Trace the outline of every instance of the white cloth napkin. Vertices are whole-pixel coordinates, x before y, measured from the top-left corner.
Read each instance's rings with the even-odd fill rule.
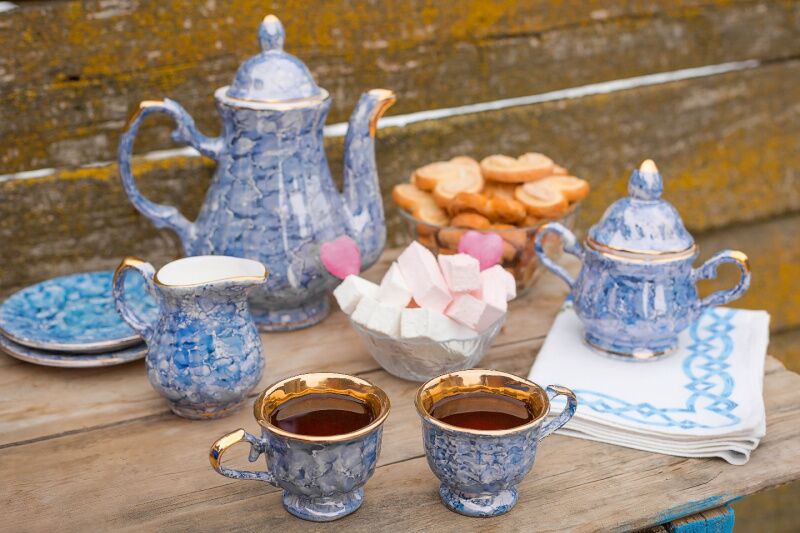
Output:
[[[568,302],[559,314],[529,374],[530,379],[542,385],[557,384],[571,388],[578,397],[579,405],[574,417],[558,433],[654,452],[687,457],[720,457],[732,464],[745,464],[765,433],[765,413],[763,397],[763,378],[768,339],[769,317],[768,312],[719,308],[708,310],[689,328],[680,335],[679,346],[675,353],[656,361],[630,361],[614,359],[597,353],[583,341],[583,325]],[[555,398],[552,412],[559,412],[564,403]]]

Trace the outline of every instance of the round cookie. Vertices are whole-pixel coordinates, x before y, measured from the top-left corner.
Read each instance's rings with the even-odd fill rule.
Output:
[[[419,189],[416,185],[409,183],[403,183],[395,186],[392,191],[392,197],[396,204],[407,211],[412,212],[417,208],[423,205],[430,205],[434,204],[434,198],[428,193]]]

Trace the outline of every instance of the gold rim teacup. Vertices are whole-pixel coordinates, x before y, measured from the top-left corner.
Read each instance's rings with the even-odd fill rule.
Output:
[[[539,442],[569,421],[577,408],[577,399],[570,389],[555,385],[544,388],[531,381],[500,371],[476,369],[455,372],[434,378],[421,386],[416,395],[415,406],[422,420],[425,452],[430,468],[441,482],[439,493],[444,504],[450,509],[463,515],[483,517],[499,515],[509,511],[517,502],[517,486],[532,468]],[[510,429],[494,430],[480,430],[451,425],[431,416],[431,409],[438,400],[471,392],[482,392],[513,397],[526,403],[534,419]],[[562,412],[549,422],[544,422],[551,408],[551,400],[558,395],[566,397],[567,403]]]
[[[273,385],[260,394],[254,405],[254,415],[261,428],[261,438],[242,429],[229,433],[215,442],[210,451],[210,463],[219,474],[236,479],[250,479],[264,481],[282,489],[284,506],[293,515],[312,521],[330,521],[346,516],[359,508],[363,500],[365,483],[373,474],[380,451],[383,424],[390,411],[389,398],[383,390],[364,379],[338,373],[310,373],[287,378]],[[315,393],[332,393],[348,395],[365,403],[371,410],[373,421],[364,427],[352,432],[328,436],[315,436],[292,433],[270,423],[271,414],[280,406],[292,399]],[[221,466],[223,453],[233,445],[245,441],[251,445],[250,462],[254,461],[263,453],[266,459],[266,471],[243,471]]]

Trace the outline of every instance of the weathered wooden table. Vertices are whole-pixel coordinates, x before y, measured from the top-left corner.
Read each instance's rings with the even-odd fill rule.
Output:
[[[356,513],[332,525],[307,523],[288,515],[281,506],[278,489],[256,482],[231,480],[214,473],[208,462],[210,444],[225,432],[240,427],[257,429],[249,407],[227,418],[203,422],[183,420],[171,414],[160,397],[150,388],[141,362],[105,369],[73,371],[32,366],[0,354],[0,491],[3,507],[0,529],[10,531],[43,530],[76,531],[133,529],[151,531],[191,530],[334,531],[475,530],[479,528],[534,531],[593,530],[626,530],[653,526],[722,506],[737,498],[800,478],[800,378],[769,357],[766,368],[767,435],[746,466],[732,466],[722,461],[678,458],[560,436],[549,438],[541,448],[533,472],[522,482],[518,506],[504,517],[474,520],[449,512],[438,502],[437,483],[423,456],[420,427],[411,401],[418,384],[390,377],[372,360],[339,311],[318,326],[304,331],[263,336],[267,362],[261,388],[278,379],[301,372],[333,370],[361,375],[387,390],[394,406],[386,425],[378,470],[366,486],[365,505]],[[526,375],[565,295],[564,285],[547,274],[527,296],[513,303],[507,324],[482,365]],[[395,254],[389,251],[368,277],[378,278]],[[230,463],[246,464],[243,449],[232,449]],[[724,514],[714,511],[697,516],[710,521]]]

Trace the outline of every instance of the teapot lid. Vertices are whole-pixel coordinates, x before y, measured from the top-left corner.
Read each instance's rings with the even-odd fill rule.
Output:
[[[677,210],[668,202],[662,199],[663,185],[662,178],[654,162],[648,159],[642,163],[639,169],[633,171],[629,179],[628,186],[629,196],[616,201],[607,209],[600,221],[589,230],[588,239],[590,244],[597,244],[615,251],[631,253],[656,254],[683,252],[695,246],[693,238],[687,231]]]
[[[283,50],[285,32],[282,24],[276,16],[270,14],[264,18],[259,28],[258,37],[262,49],[261,53],[246,60],[239,68],[232,83],[226,91],[226,96],[236,99],[258,102],[275,102],[304,99],[318,96],[323,92],[315,82],[309,70],[301,60]]]

